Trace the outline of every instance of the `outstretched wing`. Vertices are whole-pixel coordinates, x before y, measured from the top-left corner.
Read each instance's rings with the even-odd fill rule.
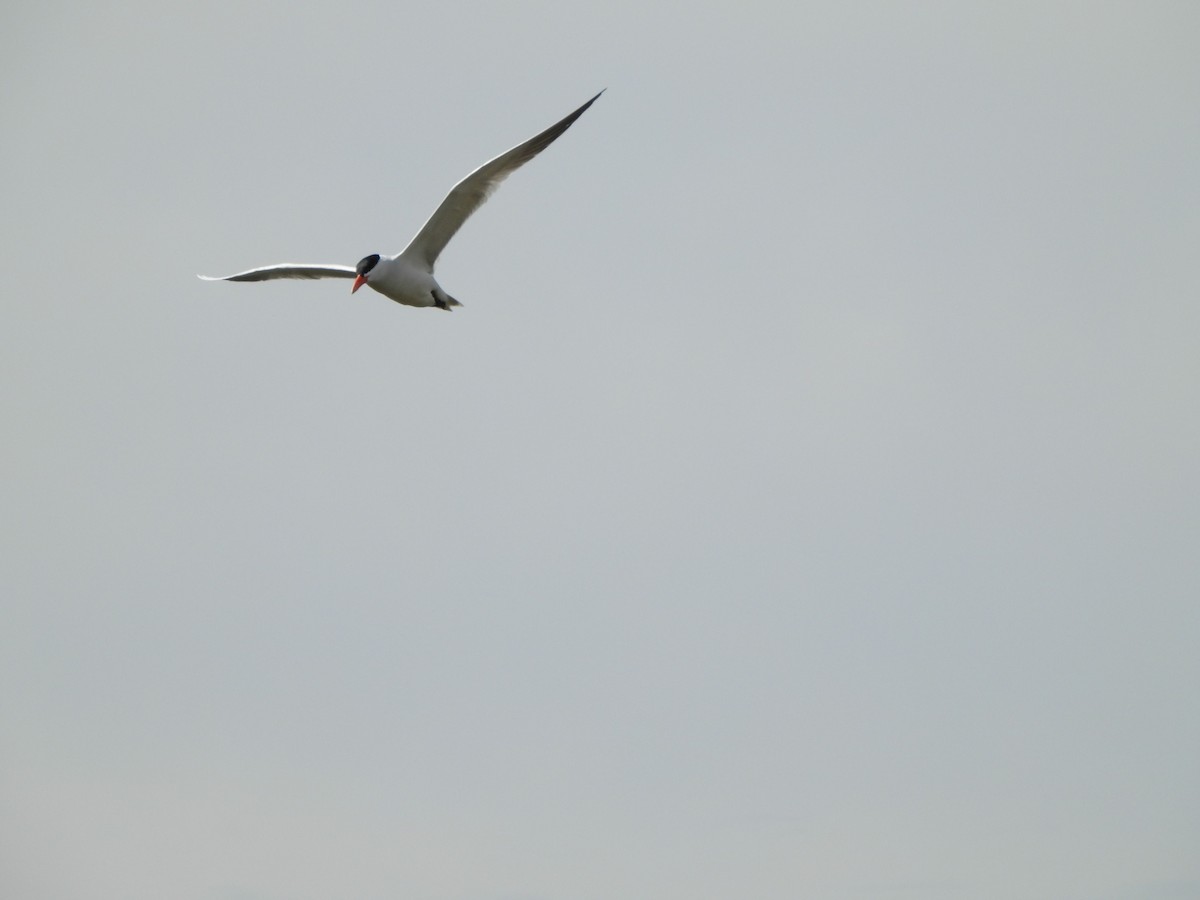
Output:
[[[603,90],[576,110],[551,127],[484,164],[457,184],[447,196],[400,256],[432,274],[438,256],[462,225],[485,201],[508,175],[535,157],[561,135],[603,94]]]
[[[252,282],[283,279],[355,278],[356,272],[355,268],[335,265],[313,265],[285,263],[253,269],[227,276],[210,276],[198,275],[200,279],[212,281],[219,280]]]

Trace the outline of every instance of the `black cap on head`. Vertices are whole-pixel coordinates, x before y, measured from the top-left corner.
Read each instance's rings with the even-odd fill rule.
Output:
[[[364,276],[374,268],[381,258],[379,254],[371,254],[360,260],[356,267],[356,273],[361,276]]]

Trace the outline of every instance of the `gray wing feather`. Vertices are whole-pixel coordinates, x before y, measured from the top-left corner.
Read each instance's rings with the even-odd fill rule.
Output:
[[[601,91],[575,111],[544,131],[484,164],[461,181],[453,188],[400,256],[432,273],[437,258],[462,225],[487,199],[507,176],[540,153],[566,131],[601,95]]]
[[[200,279],[213,281],[218,280],[246,282],[252,282],[281,279],[355,278],[356,270],[350,267],[331,265],[311,265],[286,263],[253,269],[228,276],[220,276],[216,277],[199,275]]]

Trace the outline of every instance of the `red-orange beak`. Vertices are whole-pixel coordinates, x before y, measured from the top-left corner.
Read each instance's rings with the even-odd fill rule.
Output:
[[[352,293],[356,292],[357,290],[367,282],[366,276],[362,274],[358,274],[355,278],[352,289]]]

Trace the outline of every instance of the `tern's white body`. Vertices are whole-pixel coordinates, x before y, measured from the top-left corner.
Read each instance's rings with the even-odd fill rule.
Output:
[[[433,275],[436,260],[448,242],[472,213],[481,205],[507,176],[546,148],[572,125],[598,98],[598,94],[589,101],[553,126],[486,163],[456,185],[406,248],[394,256],[371,254],[360,261],[355,268],[339,265],[283,264],[263,267],[216,279],[200,276],[206,280],[259,281],[287,278],[300,279],[338,278],[354,279],[353,292],[364,284],[400,304],[417,307],[436,306],[445,310],[461,305],[443,290]]]
[[[400,304],[417,307],[429,307],[453,301],[439,285],[431,272],[424,271],[400,255],[392,258],[383,257],[370,272],[366,282],[367,286]]]

